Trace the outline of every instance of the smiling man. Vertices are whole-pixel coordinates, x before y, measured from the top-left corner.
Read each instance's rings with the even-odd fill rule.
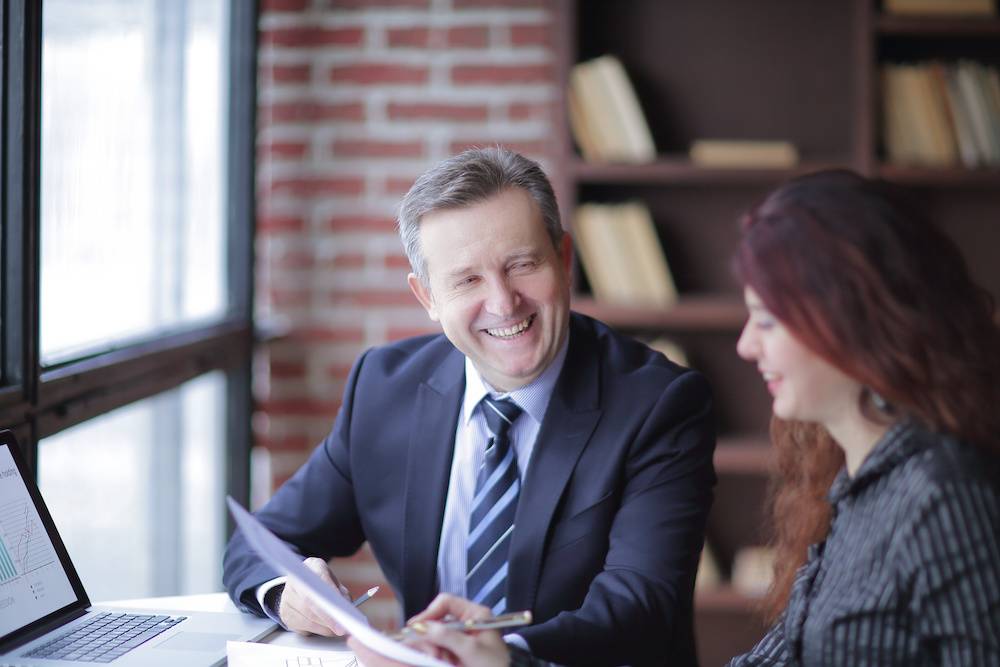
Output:
[[[294,477],[281,488],[257,516],[335,586],[339,585],[324,561],[352,554],[367,540],[409,616],[423,610],[439,591],[467,597],[498,612],[531,609],[535,622],[507,639],[538,658],[564,664],[695,664],[692,618],[693,583],[714,483],[711,392],[705,379],[596,321],[570,311],[571,241],[562,229],[552,187],[537,164],[505,149],[473,149],[439,164],[418,179],[400,206],[399,229],[413,271],[407,279],[415,296],[444,332],[369,350],[354,365],[333,430]],[[227,549],[224,579],[234,601],[247,612],[270,614],[295,631],[331,634],[341,631],[257,559],[237,533]]]

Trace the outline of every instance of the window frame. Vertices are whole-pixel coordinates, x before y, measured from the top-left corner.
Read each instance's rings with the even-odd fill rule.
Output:
[[[205,373],[221,369],[226,375],[225,454],[227,462],[225,491],[245,503],[249,500],[251,387],[251,357],[253,349],[255,179],[256,45],[257,2],[231,1],[227,9],[229,74],[226,203],[226,269],[228,306],[225,315],[211,322],[148,338],[140,342],[43,368],[39,357],[40,192],[40,155],[42,3],[35,0],[13,0],[0,4],[0,30],[2,141],[0,210],[3,216],[0,264],[3,280],[0,290],[0,427],[13,429],[21,443],[29,466],[35,468],[39,440],[89,419],[171,389]]]

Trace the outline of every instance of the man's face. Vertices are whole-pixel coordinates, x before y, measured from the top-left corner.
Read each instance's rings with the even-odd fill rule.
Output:
[[[408,277],[409,285],[433,321],[440,322],[448,339],[471,360],[483,378],[495,389],[509,391],[525,385],[538,377],[557,355],[568,329],[571,249],[569,236],[565,234],[559,248],[554,247],[535,203],[525,191],[513,187],[487,200],[468,207],[436,211],[423,216],[420,226],[420,239],[430,285],[424,285],[414,273]]]

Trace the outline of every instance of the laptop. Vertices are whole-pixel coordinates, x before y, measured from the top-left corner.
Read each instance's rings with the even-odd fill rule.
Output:
[[[227,641],[254,641],[270,633],[277,625],[271,621],[240,613],[174,612],[92,607],[87,595],[11,431],[0,431],[0,667],[43,666],[61,667],[108,664],[114,667],[140,665],[151,667],[180,665],[202,667],[225,663]]]

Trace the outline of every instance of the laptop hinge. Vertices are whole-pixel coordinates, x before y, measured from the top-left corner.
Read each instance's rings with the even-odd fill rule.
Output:
[[[79,607],[71,609],[67,612],[56,614],[51,618],[45,620],[36,627],[33,627],[22,635],[18,635],[8,641],[0,644],[0,655],[8,653],[14,649],[28,643],[37,638],[61,627],[85,615],[89,610],[85,607]]]

